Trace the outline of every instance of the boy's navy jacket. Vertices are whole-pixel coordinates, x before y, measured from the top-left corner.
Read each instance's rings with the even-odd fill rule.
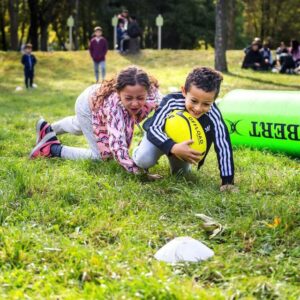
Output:
[[[198,167],[202,166],[211,146],[212,142],[214,143],[214,147],[217,154],[218,162],[222,184],[233,184],[234,180],[234,166],[232,148],[228,130],[225,124],[221,114],[215,103],[214,102],[209,112],[204,114],[198,119],[204,130],[207,141],[207,150],[204,159],[199,163]],[[170,155],[171,148],[174,146],[175,142],[166,135],[164,131],[166,117],[174,110],[185,110],[185,97],[180,92],[167,95],[162,100],[159,107],[153,116],[144,123],[143,127],[147,133],[147,139],[167,155]]]
[[[24,54],[21,61],[24,66],[24,69],[28,70],[32,70],[34,69],[34,65],[35,65],[37,61],[34,55],[30,54],[31,55],[25,54]]]

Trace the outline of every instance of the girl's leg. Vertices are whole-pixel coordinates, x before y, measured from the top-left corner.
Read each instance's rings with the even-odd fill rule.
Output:
[[[103,61],[100,63],[101,71],[102,80],[105,80],[106,72],[106,63],[107,62]]]
[[[66,133],[70,133],[74,135],[82,135],[82,131],[80,127],[80,125],[76,116],[70,116],[56,122],[51,125],[53,130],[54,130],[57,135]]]
[[[33,87],[33,79],[34,75],[33,71],[30,71],[29,79],[29,83],[30,87]]]
[[[60,155],[62,158],[74,160],[81,159],[89,159],[100,160],[101,158],[99,150],[96,139],[93,132],[92,119],[92,113],[89,106],[88,97],[89,94],[88,91],[80,95],[77,100],[75,105],[76,119],[78,122],[78,124],[89,145],[89,149],[79,148],[75,147],[63,146],[62,147]]]
[[[94,70],[96,81],[97,83],[99,79],[99,63],[94,61],[93,64],[94,62]]]
[[[26,70],[24,74],[25,80],[25,85],[27,89],[29,87],[28,82],[28,78],[29,80]]]

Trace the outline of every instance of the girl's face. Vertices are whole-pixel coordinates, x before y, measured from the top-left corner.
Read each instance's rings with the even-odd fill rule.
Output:
[[[120,99],[126,110],[133,116],[137,114],[143,107],[146,104],[147,92],[146,88],[141,85],[137,84],[133,86],[129,85],[125,86],[120,92],[118,92]]]

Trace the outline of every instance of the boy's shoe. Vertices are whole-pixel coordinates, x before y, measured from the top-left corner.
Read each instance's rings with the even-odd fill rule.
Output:
[[[30,159],[33,159],[39,157],[51,157],[51,146],[55,144],[60,144],[60,143],[56,136],[55,132],[52,131],[52,132],[47,133],[32,150],[29,156]]]
[[[36,144],[38,144],[48,132],[53,132],[53,130],[50,124],[46,122],[43,118],[42,118],[38,120],[36,124]]]

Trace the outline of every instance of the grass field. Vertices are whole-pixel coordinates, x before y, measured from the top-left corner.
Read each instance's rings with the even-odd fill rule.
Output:
[[[34,125],[40,115],[52,122],[64,116],[73,114],[75,99],[84,88],[93,83],[92,65],[87,52],[65,53],[37,53],[36,82],[39,86],[35,90],[15,92],[16,86],[23,86],[23,74],[19,54],[1,52],[0,58],[0,299],[238,299],[300,299],[300,182],[299,161],[282,155],[246,149],[234,149],[238,193],[219,193],[220,182],[215,154],[212,150],[205,165],[198,173],[195,169],[190,177],[178,179],[169,176],[167,162],[163,158],[153,171],[164,175],[164,180],[152,183],[143,181],[128,174],[113,161],[106,163],[87,161],[64,161],[57,159],[40,159],[29,162],[28,155],[35,142]],[[137,64],[145,68],[159,80],[162,92],[167,94],[169,87],[181,87],[190,68],[197,65],[213,65],[213,52],[197,51],[156,51],[146,50],[138,57],[124,57],[112,52],[108,53],[107,68],[109,75],[130,64]],[[256,73],[240,69],[241,51],[230,51],[228,55],[230,72],[225,75],[221,96],[232,89],[241,88],[257,89],[300,90],[300,77],[268,73]],[[153,256],[159,248],[172,238],[186,235],[201,240],[216,252],[211,260],[197,264],[170,265],[156,261]],[[212,240],[200,227],[200,221],[194,213],[203,213],[214,218],[226,226],[226,231]],[[65,135],[60,137],[64,144],[78,146],[86,145],[84,138]],[[136,129],[134,145],[142,136]]]

